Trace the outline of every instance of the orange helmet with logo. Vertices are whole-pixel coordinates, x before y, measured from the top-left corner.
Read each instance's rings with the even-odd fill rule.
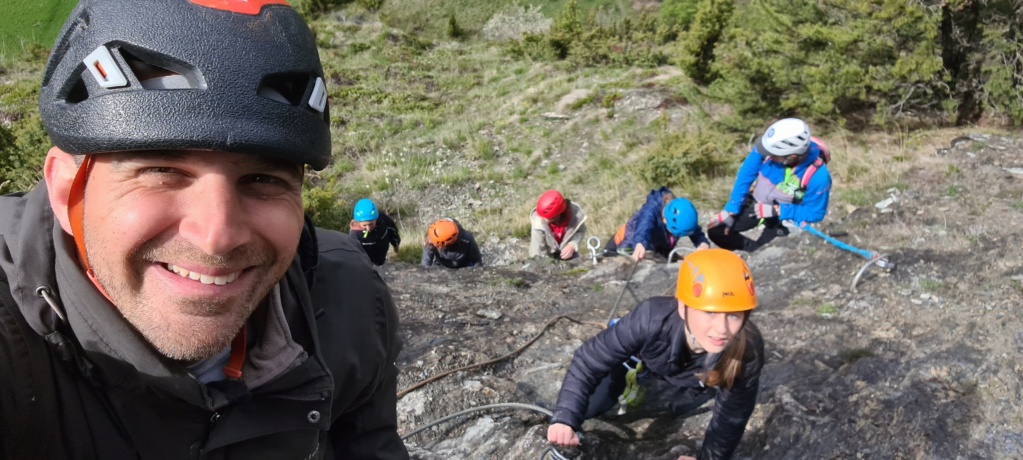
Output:
[[[458,225],[451,218],[445,218],[434,222],[429,227],[427,231],[427,236],[431,244],[440,248],[444,248],[452,244],[458,239],[459,235]]]
[[[718,248],[692,252],[680,264],[676,294],[676,298],[688,307],[698,310],[713,312],[737,312],[748,311],[756,308],[758,302],[754,284],[749,268],[743,259],[733,252]]]

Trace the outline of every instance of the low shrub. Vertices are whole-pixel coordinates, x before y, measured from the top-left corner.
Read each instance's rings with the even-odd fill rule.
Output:
[[[685,190],[699,181],[722,176],[731,173],[729,156],[736,148],[735,140],[724,134],[700,131],[695,133],[681,132],[661,133],[650,149],[639,162],[636,168],[638,176],[651,188],[663,185],[681,190]]]

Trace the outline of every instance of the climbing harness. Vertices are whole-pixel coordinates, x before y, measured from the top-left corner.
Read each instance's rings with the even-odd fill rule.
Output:
[[[827,235],[815,228],[804,222],[799,224],[799,228],[818,237],[840,249],[854,253],[868,260],[858,271],[852,281],[851,286],[851,290],[855,293],[858,282],[867,269],[874,264],[887,272],[891,272],[896,269],[896,264],[889,259],[888,255],[856,248],[848,244]]]
[[[601,245],[601,241],[599,237],[595,236],[591,236],[591,237],[587,239],[587,247],[590,251],[590,253],[592,260],[595,265],[598,263],[598,251]]]
[[[618,415],[622,415],[626,413],[628,407],[635,408],[642,404],[646,396],[646,388],[638,383],[638,376],[644,372],[643,362],[638,358],[633,356],[627,361],[622,364],[627,370],[625,378],[627,382],[622,394],[618,398],[619,406]],[[631,362],[635,364],[632,366],[628,365]]]

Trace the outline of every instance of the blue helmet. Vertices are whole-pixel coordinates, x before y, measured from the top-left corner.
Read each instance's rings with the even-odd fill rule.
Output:
[[[371,200],[367,198],[362,198],[355,204],[353,216],[355,221],[360,222],[366,222],[376,220],[379,214],[377,208]]]
[[[698,228],[698,218],[697,211],[693,204],[688,200],[684,198],[675,198],[666,205],[664,209],[664,216],[667,228],[672,234],[678,237],[688,236]]]

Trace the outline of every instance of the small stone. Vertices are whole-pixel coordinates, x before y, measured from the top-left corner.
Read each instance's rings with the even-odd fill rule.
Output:
[[[911,299],[910,302],[916,305],[922,305],[923,303],[924,302],[918,299]]]
[[[502,313],[495,310],[486,309],[475,312],[477,316],[483,317],[496,320],[502,317]]]

